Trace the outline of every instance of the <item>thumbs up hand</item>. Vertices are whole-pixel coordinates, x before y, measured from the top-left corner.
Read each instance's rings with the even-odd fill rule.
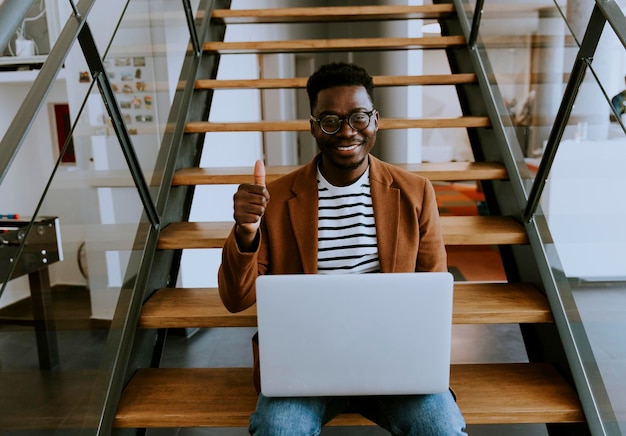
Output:
[[[259,228],[261,219],[265,212],[270,196],[265,186],[265,168],[262,160],[257,160],[254,167],[254,184],[241,184],[234,196],[234,217],[236,225],[235,230],[236,239],[240,249],[243,251],[252,251],[255,243],[255,239]]]
[[[265,176],[266,176],[264,164],[262,160],[258,160],[255,162],[254,171],[254,181],[256,185],[259,185],[265,187]]]

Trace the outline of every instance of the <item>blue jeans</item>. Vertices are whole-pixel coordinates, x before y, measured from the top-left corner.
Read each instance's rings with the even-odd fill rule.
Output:
[[[441,436],[464,435],[465,422],[451,392],[441,394],[402,396],[329,397],[285,398],[269,398],[259,394],[256,410],[250,418],[249,432],[253,435],[272,436],[319,435],[324,424],[347,409],[359,413],[394,435],[418,435]]]

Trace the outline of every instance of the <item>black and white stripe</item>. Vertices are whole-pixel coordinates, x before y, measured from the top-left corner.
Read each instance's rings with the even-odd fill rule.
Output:
[[[318,272],[322,274],[343,273],[362,273],[379,271],[379,263],[376,239],[376,232],[369,181],[369,169],[358,181],[348,187],[336,187],[327,182],[318,170],[319,210],[318,233]]]

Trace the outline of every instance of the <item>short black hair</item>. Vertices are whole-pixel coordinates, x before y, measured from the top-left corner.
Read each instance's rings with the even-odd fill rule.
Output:
[[[333,62],[322,66],[310,76],[307,82],[307,92],[309,99],[311,112],[317,101],[318,93],[322,90],[337,86],[363,86],[367,92],[372,103],[374,102],[373,91],[374,87],[373,80],[369,73],[362,67],[352,63],[340,62]]]

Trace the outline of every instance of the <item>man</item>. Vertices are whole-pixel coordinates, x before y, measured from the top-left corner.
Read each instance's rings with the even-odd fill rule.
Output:
[[[259,274],[447,271],[446,256],[433,186],[427,179],[401,170],[370,155],[379,125],[379,115],[373,105],[373,80],[366,70],[353,64],[333,63],[323,66],[308,79],[307,88],[311,111],[310,129],[321,152],[312,162],[266,186],[263,163],[257,162],[254,171],[254,184],[242,184],[234,196],[234,227],[224,246],[218,277],[220,295],[225,306],[235,313],[255,304],[255,280]],[[411,435],[463,435],[464,421],[452,395],[448,393],[432,395],[353,397],[267,398],[260,393],[255,413],[250,418],[250,433],[257,435],[317,435],[325,423],[349,407],[394,434]],[[258,390],[258,361],[255,353],[255,381]]]

